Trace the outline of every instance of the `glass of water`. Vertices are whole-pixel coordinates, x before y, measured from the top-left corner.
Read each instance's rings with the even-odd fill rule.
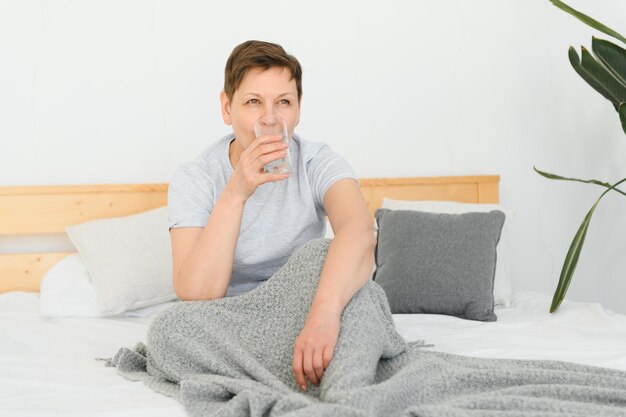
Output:
[[[254,127],[255,136],[281,136],[284,143],[288,145],[290,140],[286,123],[282,118],[274,114],[270,114],[262,117],[257,121]],[[270,162],[264,166],[264,171],[267,173],[292,173],[292,170],[290,162],[290,151],[288,147],[286,150],[287,153],[285,157]]]

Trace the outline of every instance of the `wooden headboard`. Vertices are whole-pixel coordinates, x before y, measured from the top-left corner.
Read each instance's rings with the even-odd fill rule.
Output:
[[[90,220],[128,215],[167,205],[167,183],[157,184],[83,185],[53,186],[0,186],[0,235],[24,235],[58,233],[65,233],[65,227]],[[361,189],[371,214],[381,206],[383,197],[412,200],[441,200],[474,203],[499,203],[499,175],[482,176],[383,178],[360,179]],[[0,254],[0,293],[13,290],[28,291],[39,291],[39,284],[46,271],[61,259],[74,252],[43,252],[39,253]]]

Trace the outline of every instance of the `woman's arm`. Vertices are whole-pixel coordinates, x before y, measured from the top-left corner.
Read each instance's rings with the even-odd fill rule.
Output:
[[[333,184],[327,191],[324,197],[324,205],[334,231],[336,235],[330,245],[325,263],[306,323],[295,343],[294,349],[293,370],[298,385],[306,390],[305,374],[314,385],[318,383],[331,360],[338,337],[341,313],[352,297],[371,278],[374,262],[374,251],[376,244],[373,227],[373,222],[357,182],[352,179],[342,179]]]
[[[195,229],[184,228],[171,230],[174,282],[174,288],[177,295],[181,300],[203,300],[223,298],[226,294],[232,273],[236,244],[238,239],[245,200],[224,190],[216,203],[205,228],[200,230],[199,236]]]
[[[285,156],[287,145],[283,144],[281,137],[269,136],[259,136],[242,153],[224,189],[214,206],[206,226],[199,235],[194,231],[171,231],[173,261],[173,283],[176,294],[182,300],[206,300],[225,297],[231,278],[236,246],[238,240],[244,207],[248,199],[260,185],[272,181],[285,180],[289,174],[275,173],[264,173],[262,167],[267,163]]]
[[[324,197],[324,205],[335,235],[331,243],[324,268],[321,274],[316,294],[313,300],[312,309],[332,312],[340,314],[352,297],[371,277],[374,263],[374,251],[376,244],[372,219],[357,182],[351,178],[338,181],[329,188]]]

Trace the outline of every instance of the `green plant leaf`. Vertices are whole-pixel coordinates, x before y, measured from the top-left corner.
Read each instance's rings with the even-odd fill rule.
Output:
[[[587,25],[604,33],[617,39],[626,44],[626,38],[625,38],[617,32],[594,19],[576,10],[559,0],[550,0],[551,3],[557,7],[575,17]]]
[[[599,185],[606,187],[612,187],[609,183],[596,180],[585,180],[573,178],[564,177],[554,174],[549,173],[538,169],[534,166],[533,168],[536,172],[545,177],[550,179],[557,180],[574,181],[586,183],[591,183]]]
[[[617,112],[620,103],[626,101],[626,86],[622,85],[592,54],[585,47],[581,47],[582,53],[582,60],[580,64],[582,68],[588,76],[592,78],[595,82],[603,87],[604,91],[608,92],[608,98],[613,104]],[[602,93],[599,89],[598,91]]]
[[[610,191],[615,189],[615,187],[626,181],[625,177],[611,186],[601,194],[587,214],[576,233],[571,243],[562,268],[558,284],[554,294],[550,310],[551,314],[556,311],[564,298],[569,286],[578,262],[592,215],[601,199]]]
[[[626,103],[623,102],[622,104],[621,102],[618,110],[622,126],[623,129],[625,134],[626,134]]]
[[[610,189],[613,187],[614,191],[626,196],[626,193],[612,186],[608,182],[604,182],[597,180],[593,179],[589,180],[585,180],[574,178],[563,177],[555,174],[548,173],[544,171],[540,170],[535,167],[532,168],[539,174],[549,179],[556,180],[573,181],[577,182],[594,184],[602,186]]]
[[[626,87],[626,50],[611,42],[603,39],[592,37],[592,49],[597,58],[603,63],[606,68],[622,85]]]
[[[610,91],[606,88],[591,74],[586,70],[588,69],[582,67],[580,59],[577,53],[573,47],[570,47],[568,51],[569,60],[572,66],[575,70],[586,82],[607,99],[612,102],[614,106],[617,106],[617,100]]]
[[[566,256],[564,262],[560,275],[558,284],[553,297],[550,309],[550,313],[554,313],[558,309],[564,298],[569,286],[577,265],[579,258],[589,226],[591,218],[596,207],[602,197],[607,192],[605,191],[598,199],[587,214],[577,231],[571,243]]]

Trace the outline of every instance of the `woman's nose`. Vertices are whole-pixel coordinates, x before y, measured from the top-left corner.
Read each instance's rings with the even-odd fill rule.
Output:
[[[273,115],[271,114],[273,114],[275,110],[273,106],[274,105],[269,104],[264,107],[264,111],[263,116]]]

